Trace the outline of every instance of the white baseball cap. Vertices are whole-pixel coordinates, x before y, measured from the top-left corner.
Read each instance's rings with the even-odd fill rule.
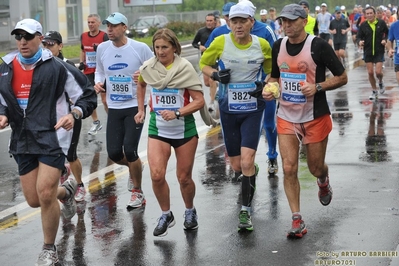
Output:
[[[247,0],[242,0],[236,5],[239,5],[244,6],[242,5],[249,7],[252,11],[254,15],[256,11],[256,8],[251,1]]]
[[[322,7],[327,7],[327,4],[326,3],[322,3],[321,6]]]
[[[260,15],[267,15],[267,10],[265,9],[261,9],[260,11]]]
[[[42,36],[42,25],[37,21],[33,19],[27,18],[29,19],[24,19],[18,22],[15,27],[13,31],[12,30],[11,35],[14,35],[17,29],[18,30],[23,30],[30,34],[40,33]]]
[[[231,7],[229,15],[229,19],[236,18],[236,17],[247,18],[252,17],[254,16],[254,12],[252,10],[249,6],[237,4]]]

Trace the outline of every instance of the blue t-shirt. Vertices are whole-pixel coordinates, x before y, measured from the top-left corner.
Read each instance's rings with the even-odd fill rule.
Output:
[[[394,57],[394,65],[399,64],[398,43],[399,45],[399,21],[395,21],[397,22],[392,23],[389,30],[388,35],[388,40],[396,43],[394,49],[395,50]]]

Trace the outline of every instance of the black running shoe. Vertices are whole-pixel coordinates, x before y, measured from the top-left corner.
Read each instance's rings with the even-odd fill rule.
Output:
[[[167,230],[175,225],[175,220],[172,212],[169,213],[171,214],[165,215],[167,214],[162,214],[162,215],[158,220],[158,224],[154,230],[153,235],[156,236],[163,237],[161,236],[166,236],[168,232],[167,231]]]
[[[193,210],[186,210],[184,215],[185,219],[184,224],[184,228],[187,230],[193,230],[198,228],[198,216],[195,208],[191,209]]]

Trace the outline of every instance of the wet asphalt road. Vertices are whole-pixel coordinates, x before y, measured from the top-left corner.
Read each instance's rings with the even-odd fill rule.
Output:
[[[167,236],[160,238],[151,235],[161,212],[152,191],[148,164],[143,171],[143,188],[147,201],[146,209],[127,211],[126,207],[130,194],[126,188],[128,175],[127,168],[113,164],[107,160],[105,144],[105,127],[94,138],[86,135],[91,123],[90,118],[84,121],[78,153],[82,161],[84,182],[88,191],[85,203],[77,205],[79,213],[70,222],[61,220],[56,243],[62,265],[324,265],[399,265],[398,255],[399,233],[399,141],[399,90],[390,60],[386,61],[385,75],[386,93],[374,102],[368,100],[371,90],[364,65],[355,59],[354,47],[350,45],[348,49],[348,84],[342,88],[327,93],[332,113],[334,127],[330,135],[326,161],[329,166],[330,180],[334,193],[333,202],[325,208],[318,201],[316,180],[308,172],[305,158],[300,159],[301,211],[309,232],[300,240],[288,240],[285,233],[291,227],[291,213],[284,193],[281,167],[277,176],[268,178],[266,159],[267,144],[263,133],[255,160],[260,166],[253,211],[253,222],[255,230],[251,233],[241,234],[237,232],[240,184],[231,181],[232,171],[226,158],[220,127],[212,128],[205,126],[197,114],[197,124],[200,137],[193,174],[197,189],[195,203],[198,212],[200,228],[196,231],[183,231],[184,207],[175,175],[175,159],[172,154],[168,167],[167,178],[171,191],[171,209],[175,214],[176,223]],[[41,249],[42,241],[40,210],[30,208],[26,205],[20,188],[14,160],[8,157],[7,147],[10,130],[2,130],[0,136],[0,265],[33,265]],[[143,131],[139,150],[142,160],[146,162],[147,130]],[[107,118],[101,104],[98,109],[100,118],[105,122]]]

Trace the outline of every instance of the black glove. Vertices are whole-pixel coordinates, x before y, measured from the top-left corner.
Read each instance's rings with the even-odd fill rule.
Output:
[[[78,69],[80,70],[84,70],[85,66],[83,62],[80,62]]]
[[[220,83],[225,84],[229,83],[230,79],[230,69],[223,69],[225,70],[221,70],[218,72],[213,72],[211,76],[211,79],[217,81],[222,82]]]
[[[252,91],[248,92],[249,95],[256,98],[263,98],[262,96],[262,92],[264,87],[266,84],[265,82],[259,81],[255,81],[256,87],[256,89]]]

